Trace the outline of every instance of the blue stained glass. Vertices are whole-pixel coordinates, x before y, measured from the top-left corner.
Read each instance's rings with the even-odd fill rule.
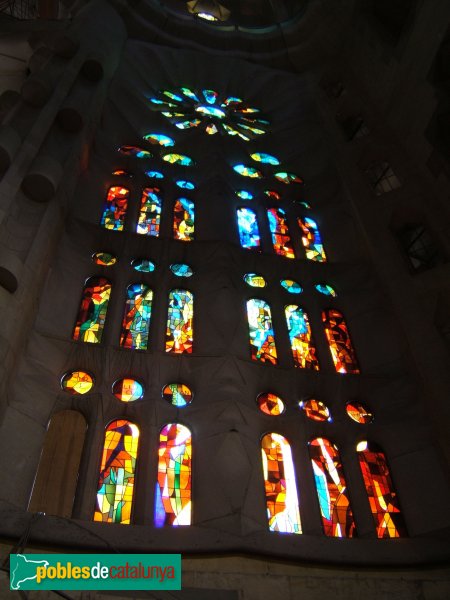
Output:
[[[181,90],[185,96],[196,102],[200,102],[200,101],[194,92],[193,92],[188,88],[183,87]]]
[[[253,199],[253,194],[245,190],[240,190],[235,192],[238,197],[244,200],[249,200]]]
[[[185,180],[176,180],[175,182],[177,186],[183,189],[186,189],[191,190],[195,189],[195,184],[189,181]]]
[[[280,163],[280,162],[277,158],[272,155],[265,153],[253,153],[252,155],[251,153],[251,158],[257,162],[260,162],[264,164],[277,165],[281,164]]]
[[[260,244],[260,238],[258,225],[255,211],[245,208],[239,208],[237,211],[238,227],[241,247],[246,248],[259,248]]]
[[[136,259],[132,260],[131,265],[136,271],[149,273],[154,271],[155,269],[155,264],[151,261],[147,259]]]
[[[169,98],[175,101],[179,102],[183,102],[183,99],[179,96],[168,91],[163,91],[163,94],[167,96]]]
[[[157,237],[159,234],[160,219],[162,207],[162,202],[159,188],[144,188],[141,199],[141,204],[136,231],[139,234],[148,235]]]
[[[203,95],[208,104],[215,104],[216,100],[218,96],[218,93],[212,90],[203,90]]]
[[[320,293],[324,295],[333,297],[337,297],[337,294],[333,287],[327,284],[315,284],[315,289]]]
[[[298,294],[302,292],[303,290],[301,286],[296,282],[293,280],[285,279],[280,281],[282,287],[288,292],[292,294]]]
[[[178,264],[171,264],[170,268],[173,274],[180,277],[190,277],[193,275],[193,271],[191,267],[189,265],[180,263]]]
[[[162,159],[166,162],[168,162],[172,164],[177,164],[183,166],[192,166],[194,165],[194,161],[189,157],[185,155],[182,155],[174,153],[170,153],[163,156]]]
[[[152,178],[159,179],[163,179],[164,177],[164,176],[161,172],[157,171],[146,171],[145,174],[147,177]]]
[[[206,106],[198,106],[195,110],[200,113],[207,116],[215,117],[220,118],[224,118],[227,114],[222,110],[216,107]]]
[[[151,133],[151,134],[144,135],[143,138],[144,139],[149,142],[154,144],[158,144],[165,147],[174,146],[175,143],[173,139],[166,135],[160,134]]]

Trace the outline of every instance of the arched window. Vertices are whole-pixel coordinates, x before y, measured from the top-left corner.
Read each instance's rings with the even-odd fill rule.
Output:
[[[323,311],[322,318],[324,324],[325,332],[336,371],[340,373],[345,373],[356,374],[360,372],[348,329],[342,313],[334,309],[328,309]]]
[[[139,430],[136,425],[126,420],[117,420],[110,423],[106,429],[98,486],[96,507],[94,515],[94,521],[100,521],[110,523],[130,524],[138,449],[139,435]]]
[[[194,202],[185,198],[180,198],[176,200],[174,207],[174,216],[173,227],[174,239],[184,241],[194,241],[194,223],[195,219],[194,208]]]
[[[262,439],[262,459],[265,488],[268,524],[271,531],[300,534],[302,532],[295,474],[290,445],[284,437],[276,433],[268,433]]]
[[[399,505],[398,498],[393,486],[385,456],[379,447],[372,443],[365,441],[361,441],[357,446],[360,466],[369,500],[370,507],[374,520],[378,538],[394,538],[406,535],[406,529]]]
[[[277,355],[271,313],[269,305],[264,301],[260,299],[249,299],[247,302],[247,315],[249,327],[249,335],[252,359],[264,362],[268,361],[273,364],[277,364]]]
[[[256,214],[253,210],[246,208],[237,208],[237,221],[241,248],[252,249],[260,247],[260,237]]]
[[[281,208],[269,208],[267,211],[269,226],[272,237],[272,242],[275,253],[286,258],[295,258],[294,250],[293,249],[286,220],[286,212]]]
[[[312,342],[311,330],[307,314],[303,309],[296,305],[289,305],[285,307],[285,314],[295,366],[302,368],[307,368],[315,370],[319,370],[319,364],[316,355],[316,350]]]
[[[129,191],[127,188],[118,186],[113,186],[109,188],[105,202],[101,219],[101,224],[104,228],[117,231],[122,231],[124,228],[124,224],[127,208],[129,196]]]
[[[158,237],[160,230],[160,222],[162,207],[162,200],[160,194],[161,193],[160,189],[156,187],[144,188],[141,198],[141,204],[136,231],[140,234]]]
[[[72,410],[64,410],[53,415],[48,425],[43,447],[28,509],[31,512],[42,512],[49,515],[71,518],[81,458],[87,426],[85,419],[79,412]]]
[[[340,537],[353,537],[355,529],[353,516],[347,492],[347,487],[339,454],[337,447],[326,439],[322,438],[316,438],[309,443],[309,452],[314,473],[317,493],[319,501],[324,531],[327,536]]]
[[[176,289],[169,292],[168,316],[166,334],[166,352],[181,353],[192,353],[193,337],[193,316],[194,312],[193,303],[193,297],[192,293],[186,290]]]
[[[191,498],[191,476],[192,444],[191,431],[183,425],[174,423],[164,426],[160,433],[159,444],[158,476],[155,491],[155,526],[160,527],[167,525],[177,526],[191,524],[191,513],[192,509]]]
[[[150,324],[153,293],[151,289],[146,285],[142,284],[130,284],[127,289],[127,296],[120,340],[120,345],[127,348],[139,350],[146,350],[148,347],[148,340]]]
[[[302,242],[305,249],[306,259],[321,262],[326,262],[327,258],[325,252],[322,242],[321,236],[316,222],[312,219],[307,217],[299,218],[297,219],[302,232]]]
[[[100,343],[102,336],[111,290],[111,284],[107,278],[95,276],[86,280],[82,295],[81,302],[73,335],[74,340],[91,343]]]

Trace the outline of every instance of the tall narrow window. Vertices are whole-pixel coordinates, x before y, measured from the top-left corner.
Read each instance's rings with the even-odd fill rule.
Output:
[[[139,437],[139,430],[136,425],[126,420],[117,420],[110,423],[106,429],[105,438],[98,485],[97,500],[94,516],[94,521],[113,523],[130,524],[132,507],[136,465]]]
[[[406,530],[400,509],[397,495],[394,489],[384,453],[375,444],[362,441],[357,446],[360,466],[368,496],[371,510],[374,520],[378,538],[394,538],[406,535]]]
[[[275,253],[286,258],[295,258],[295,256],[292,245],[286,220],[286,214],[284,210],[280,208],[269,208],[267,212],[270,230],[272,237],[272,242]]]
[[[302,232],[302,242],[305,249],[306,257],[309,260],[320,262],[326,262],[327,258],[325,252],[322,242],[321,236],[316,222],[312,219],[307,217],[297,219]]]
[[[144,188],[141,198],[141,204],[136,231],[139,234],[147,235],[156,237],[159,236],[160,228],[160,222],[162,206],[161,192],[159,188],[155,187],[151,188]]]
[[[309,452],[314,473],[317,493],[319,501],[324,531],[327,536],[338,537],[353,537],[355,529],[353,516],[347,492],[347,487],[339,454],[337,447],[326,439],[322,438],[316,438],[309,443]]]
[[[193,297],[192,293],[186,290],[175,289],[171,291],[169,295],[168,316],[166,334],[166,352],[181,353],[192,353],[193,337]]]
[[[194,202],[185,198],[181,198],[176,200],[174,207],[174,218],[173,227],[174,239],[184,241],[193,241],[194,237]]]
[[[256,214],[253,210],[246,208],[237,208],[237,219],[240,242],[241,247],[248,249],[259,248],[260,246],[260,237]]]
[[[348,329],[342,314],[338,311],[334,309],[323,310],[322,317],[325,331],[333,361],[337,372],[344,373],[356,374],[360,372],[355,352],[353,348]]]
[[[303,309],[296,305],[289,305],[285,307],[285,314],[295,366],[302,368],[306,368],[315,370],[319,370],[319,364],[316,355],[316,350],[313,344],[312,339],[311,330],[307,314]]]
[[[133,284],[128,286],[127,291],[127,296],[120,340],[120,345],[124,347],[136,350],[146,350],[148,347],[148,340],[150,324],[153,293],[149,287],[143,284]]]
[[[271,313],[269,305],[264,301],[260,299],[251,299],[247,301],[247,313],[249,328],[249,334],[252,360],[267,361],[273,364],[277,364],[277,355]]]
[[[72,410],[64,410],[53,415],[50,421],[45,435],[43,447],[28,509],[31,512],[42,512],[49,515],[71,518],[81,458],[87,426],[85,419],[79,412]]]
[[[302,533],[294,467],[290,445],[284,437],[276,433],[268,433],[262,439],[262,459],[265,487],[267,514],[269,529],[273,531],[298,534]]]
[[[122,231],[124,228],[124,224],[127,208],[129,196],[129,190],[126,188],[118,186],[111,186],[108,191],[104,205],[101,220],[101,224],[104,228],[117,231]]]
[[[111,290],[111,285],[108,279],[101,277],[91,277],[86,282],[83,291],[81,302],[73,335],[74,340],[91,343],[100,343],[102,336]]]
[[[159,451],[158,474],[155,492],[155,527],[161,527],[165,525],[178,526],[191,524],[191,477],[192,443],[191,433],[188,428],[180,424],[167,424],[161,431],[159,441]]]

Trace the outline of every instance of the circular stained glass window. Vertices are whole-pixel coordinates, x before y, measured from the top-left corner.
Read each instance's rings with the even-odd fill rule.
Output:
[[[277,416],[281,414],[285,411],[285,406],[283,402],[279,397],[274,394],[270,393],[261,393],[257,398],[257,403],[260,410],[265,413],[272,416]]]
[[[299,402],[299,406],[305,413],[308,418],[312,420],[322,422],[327,421],[331,421],[331,416],[329,410],[325,404],[315,399],[310,399],[308,400]]]
[[[364,407],[361,403],[357,402],[351,402],[346,405],[346,410],[349,417],[356,422],[360,424],[370,424],[373,420],[373,414]]]
[[[286,279],[280,281],[281,286],[288,292],[292,294],[300,294],[303,290],[299,283],[295,282],[294,280]]]
[[[192,392],[189,387],[183,384],[177,383],[173,383],[171,384],[167,384],[163,389],[162,394],[163,398],[173,405],[177,407],[181,408],[186,406],[192,402],[193,396]]]
[[[65,391],[73,395],[80,395],[88,393],[93,387],[94,383],[93,377],[87,372],[83,371],[67,371],[63,376],[61,380],[61,388]]]
[[[170,266],[170,270],[171,270],[173,274],[179,277],[190,277],[193,275],[193,271],[191,267],[187,264],[177,263],[178,264],[173,264]]]
[[[153,272],[155,269],[155,264],[151,261],[147,259],[136,259],[132,260],[131,265],[136,271],[148,273]]]
[[[97,252],[92,255],[92,259],[95,264],[102,266],[112,266],[117,262],[117,258],[112,254],[105,252]]]
[[[129,378],[118,379],[113,385],[112,388],[112,392],[120,401],[125,402],[131,402],[139,400],[143,397],[144,393],[144,389],[142,385],[139,381]]]
[[[253,287],[262,288],[266,287],[267,284],[263,276],[259,275],[255,273],[249,273],[245,275],[244,276],[244,280],[249,286]]]

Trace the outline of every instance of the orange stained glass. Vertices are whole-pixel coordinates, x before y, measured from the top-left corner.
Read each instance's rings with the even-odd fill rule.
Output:
[[[180,198],[176,200],[174,207],[174,218],[173,227],[174,239],[188,242],[194,240],[194,223],[195,219],[194,208],[194,202],[185,198]]]
[[[268,523],[270,531],[300,534],[302,533],[295,473],[291,450],[289,443],[283,436],[276,433],[268,433],[262,439],[262,459]]]
[[[304,411],[306,416],[310,419],[318,422],[331,421],[331,417],[330,412],[326,405],[322,402],[318,400],[314,399],[308,399],[308,400],[299,402],[299,407]]]
[[[162,203],[161,190],[156,187],[145,187],[142,192],[140,209],[136,231],[138,234],[158,237],[160,229],[160,222],[162,207]]]
[[[257,396],[257,403],[260,410],[265,413],[272,416],[277,416],[281,414],[285,411],[285,407],[282,399],[274,394],[270,393],[263,393]]]
[[[129,191],[127,188],[119,186],[113,186],[109,188],[103,209],[101,220],[101,225],[108,230],[121,231],[124,229],[124,224],[129,198]]]
[[[384,453],[374,444],[362,441],[357,446],[360,466],[368,496],[369,502],[375,525],[378,538],[395,538],[408,535],[400,509],[397,495],[394,489]]]
[[[251,299],[247,301],[247,315],[249,327],[249,337],[251,349],[251,356],[253,360],[257,360],[263,362],[269,362],[273,364],[277,364],[277,355],[271,313],[269,305],[264,301],[260,299]]]
[[[342,313],[334,309],[323,310],[322,319],[324,324],[325,332],[335,368],[337,372],[342,373],[356,374],[360,373],[358,364],[347,326]]]
[[[346,410],[349,417],[354,421],[360,424],[370,424],[373,420],[373,414],[364,407],[364,405],[358,402],[349,402],[346,406]]]
[[[290,340],[291,348],[295,366],[297,367],[315,370],[319,370],[319,363],[316,354],[316,349],[313,343],[311,330],[307,313],[303,309],[296,305],[289,305],[285,307],[286,321]]]
[[[82,371],[70,371],[65,373],[61,380],[61,386],[63,390],[71,394],[76,395],[85,394],[89,392],[92,388],[94,384],[93,378],[88,372]]]
[[[302,232],[302,243],[305,249],[306,259],[321,262],[326,262],[327,259],[320,232],[316,222],[312,219],[307,217],[297,219]]]
[[[272,238],[272,242],[275,253],[286,258],[295,258],[295,256],[287,224],[285,211],[280,208],[269,208],[267,211],[269,226]]]
[[[183,425],[174,423],[164,426],[160,433],[159,444],[159,451],[158,474],[155,492],[155,527],[161,527],[165,525],[178,526],[190,525],[192,508],[191,497],[191,474],[192,452],[192,440],[190,430]]]
[[[347,487],[339,454],[337,447],[326,439],[322,438],[316,438],[309,443],[309,452],[315,478],[316,489],[319,501],[324,531],[327,536],[338,537],[353,537],[355,533],[355,525],[348,495]]]
[[[130,524],[135,478],[136,461],[138,452],[139,430],[136,425],[126,420],[116,420],[109,424],[106,430],[98,485],[96,509],[94,515],[94,521],[99,521],[110,523]]]
[[[192,293],[186,290],[175,289],[170,292],[169,297],[168,316],[166,334],[166,352],[179,353],[192,353],[193,341],[193,328],[194,302]]]
[[[83,290],[81,302],[73,334],[73,339],[76,340],[89,343],[100,343],[102,336],[111,290],[111,284],[108,279],[101,277],[91,277],[86,282]]]

